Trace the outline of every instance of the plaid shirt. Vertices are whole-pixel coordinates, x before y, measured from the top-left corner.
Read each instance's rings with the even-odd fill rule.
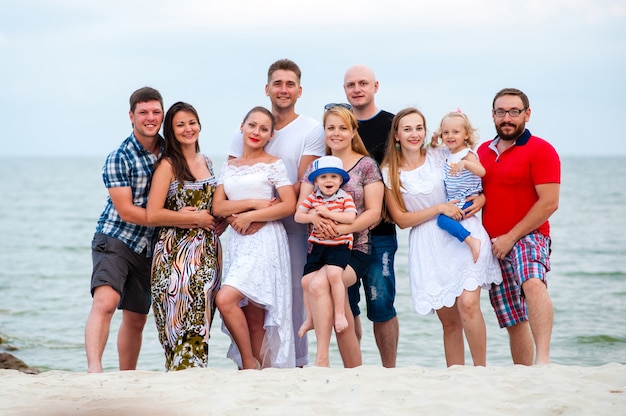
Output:
[[[152,176],[154,164],[158,158],[153,153],[145,149],[137,140],[133,132],[129,137],[123,141],[119,148],[109,154],[102,170],[103,181],[107,189],[115,187],[131,187],[134,205],[144,208],[146,207]],[[99,219],[96,229],[96,233],[101,233],[120,240],[130,247],[135,253],[141,254],[145,248],[150,258],[156,233],[155,227],[142,226],[123,221],[113,204],[111,198],[107,196],[106,205]],[[164,141],[160,138],[160,155],[163,151]]]

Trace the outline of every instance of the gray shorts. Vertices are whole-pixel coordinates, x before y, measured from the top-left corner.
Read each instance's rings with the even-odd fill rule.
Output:
[[[93,269],[91,281],[91,292],[92,296],[96,287],[107,285],[117,291],[121,297],[117,308],[143,314],[149,313],[151,302],[150,284],[151,278],[151,258],[146,257],[146,249],[142,254],[138,254],[120,240],[100,233],[95,233],[92,242],[92,251]]]

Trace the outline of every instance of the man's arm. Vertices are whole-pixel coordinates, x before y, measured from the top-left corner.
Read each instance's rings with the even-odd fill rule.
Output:
[[[338,223],[348,224],[352,224],[355,220],[357,215],[357,210],[352,211],[348,211],[338,212],[330,211],[327,207],[322,205],[316,209],[316,213],[321,216],[328,219],[332,220]]]
[[[319,156],[311,155],[304,155],[300,158],[300,162],[298,168],[298,176],[296,181],[293,186],[296,194],[296,196],[300,195],[300,190],[301,180],[306,170],[310,163],[319,158]]]
[[[470,196],[466,198],[466,202],[472,202],[472,205],[471,205],[463,211],[464,218],[468,218],[475,215],[484,207],[486,200],[485,194],[481,192],[480,194],[474,196]]]
[[[535,187],[539,198],[524,217],[507,233],[492,239],[492,246],[494,255],[499,259],[503,259],[511,250],[513,246],[519,239],[535,230],[548,219],[558,209],[560,186],[561,185],[557,183],[540,184]]]
[[[133,204],[132,188],[128,186],[126,187],[116,187],[108,188],[108,191],[114,206],[123,221],[143,226],[150,226],[147,219],[146,209]]]

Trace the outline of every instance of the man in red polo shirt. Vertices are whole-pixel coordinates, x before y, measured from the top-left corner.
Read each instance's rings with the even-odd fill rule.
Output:
[[[558,208],[560,185],[560,159],[553,146],[544,140],[531,134],[525,127],[531,116],[528,97],[521,91],[509,87],[498,92],[493,101],[492,115],[497,133],[496,138],[480,146],[478,153],[487,174],[483,178],[483,191],[487,199],[482,214],[484,226],[492,239],[494,255],[499,259],[503,275],[503,284],[493,285],[490,291],[490,298],[500,325],[508,330],[512,358],[515,364],[546,364],[550,362],[550,343],[553,321],[553,306],[547,291],[546,273],[550,270],[549,256],[551,244],[549,218]]]

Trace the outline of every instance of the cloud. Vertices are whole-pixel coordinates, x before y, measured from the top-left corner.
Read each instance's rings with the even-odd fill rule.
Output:
[[[409,3],[403,0],[356,0],[352,1],[318,0],[314,2],[295,2],[291,0],[248,0],[213,2],[201,0],[183,0],[175,3],[169,2],[156,10],[155,14],[161,18],[155,25],[162,27],[197,28],[205,30],[248,30],[252,28],[276,31],[286,28],[309,26],[331,26],[339,30],[343,27],[353,29],[374,24],[378,27],[392,27],[398,29],[404,26],[410,31],[415,26],[437,27],[453,25],[466,28],[474,28],[481,25],[508,27],[512,24],[523,24],[531,26],[562,16],[576,20],[582,19],[587,25],[598,25],[608,20],[623,18],[625,14],[625,7],[620,1],[602,0],[550,0],[513,1],[491,0],[473,0],[414,1]]]
[[[167,104],[179,99],[194,103],[207,127],[202,135],[218,153],[247,109],[255,105],[269,105],[263,91],[267,66],[277,58],[291,57],[302,67],[304,94],[296,110],[318,118],[324,103],[344,99],[341,84],[343,73],[351,64],[364,63],[373,67],[382,84],[376,103],[392,112],[408,105],[419,105],[427,114],[429,126],[434,127],[443,113],[459,106],[474,116],[483,138],[493,134],[488,108],[493,93],[503,86],[517,86],[528,92],[533,103],[533,125],[549,139],[574,152],[586,152],[586,142],[591,135],[606,137],[612,134],[605,119],[618,118],[626,111],[622,96],[626,86],[623,74],[626,70],[626,14],[622,2],[605,0],[508,1],[503,0],[385,1],[222,1],[178,0],[85,2],[81,0],[24,0],[2,9],[0,16],[0,53],[4,59],[0,71],[0,109],[10,122],[5,128],[6,137],[20,137],[27,125],[34,149],[25,149],[17,141],[0,148],[0,154],[14,152],[100,154],[112,148],[129,126],[125,106],[131,90],[147,84],[161,89]],[[594,152],[608,152],[607,147],[593,147]],[[626,144],[619,144],[618,153],[626,153]]]
[[[452,27],[470,29],[483,26],[509,28],[513,25],[536,26],[552,20],[564,25],[582,23],[586,26],[596,27],[606,22],[622,19],[626,16],[626,6],[619,0],[533,0],[527,1],[473,0],[414,1],[408,3],[403,0],[354,0],[350,1],[320,0],[313,1],[267,0],[212,1],[200,0],[156,1],[138,0],[132,1],[110,0],[103,2],[85,2],[81,0],[26,0],[14,5],[3,20],[11,26],[19,21],[14,30],[40,33],[52,30],[62,35],[68,35],[75,31],[86,32],[105,38],[141,33],[160,33],[164,31],[185,31],[189,33],[211,33],[215,32],[246,33],[257,31],[269,31],[289,35],[289,31],[296,29],[303,30],[319,27],[333,28],[339,34],[354,30],[368,31],[368,27],[412,31],[419,27],[440,28]],[[61,18],[49,19],[53,13]]]

